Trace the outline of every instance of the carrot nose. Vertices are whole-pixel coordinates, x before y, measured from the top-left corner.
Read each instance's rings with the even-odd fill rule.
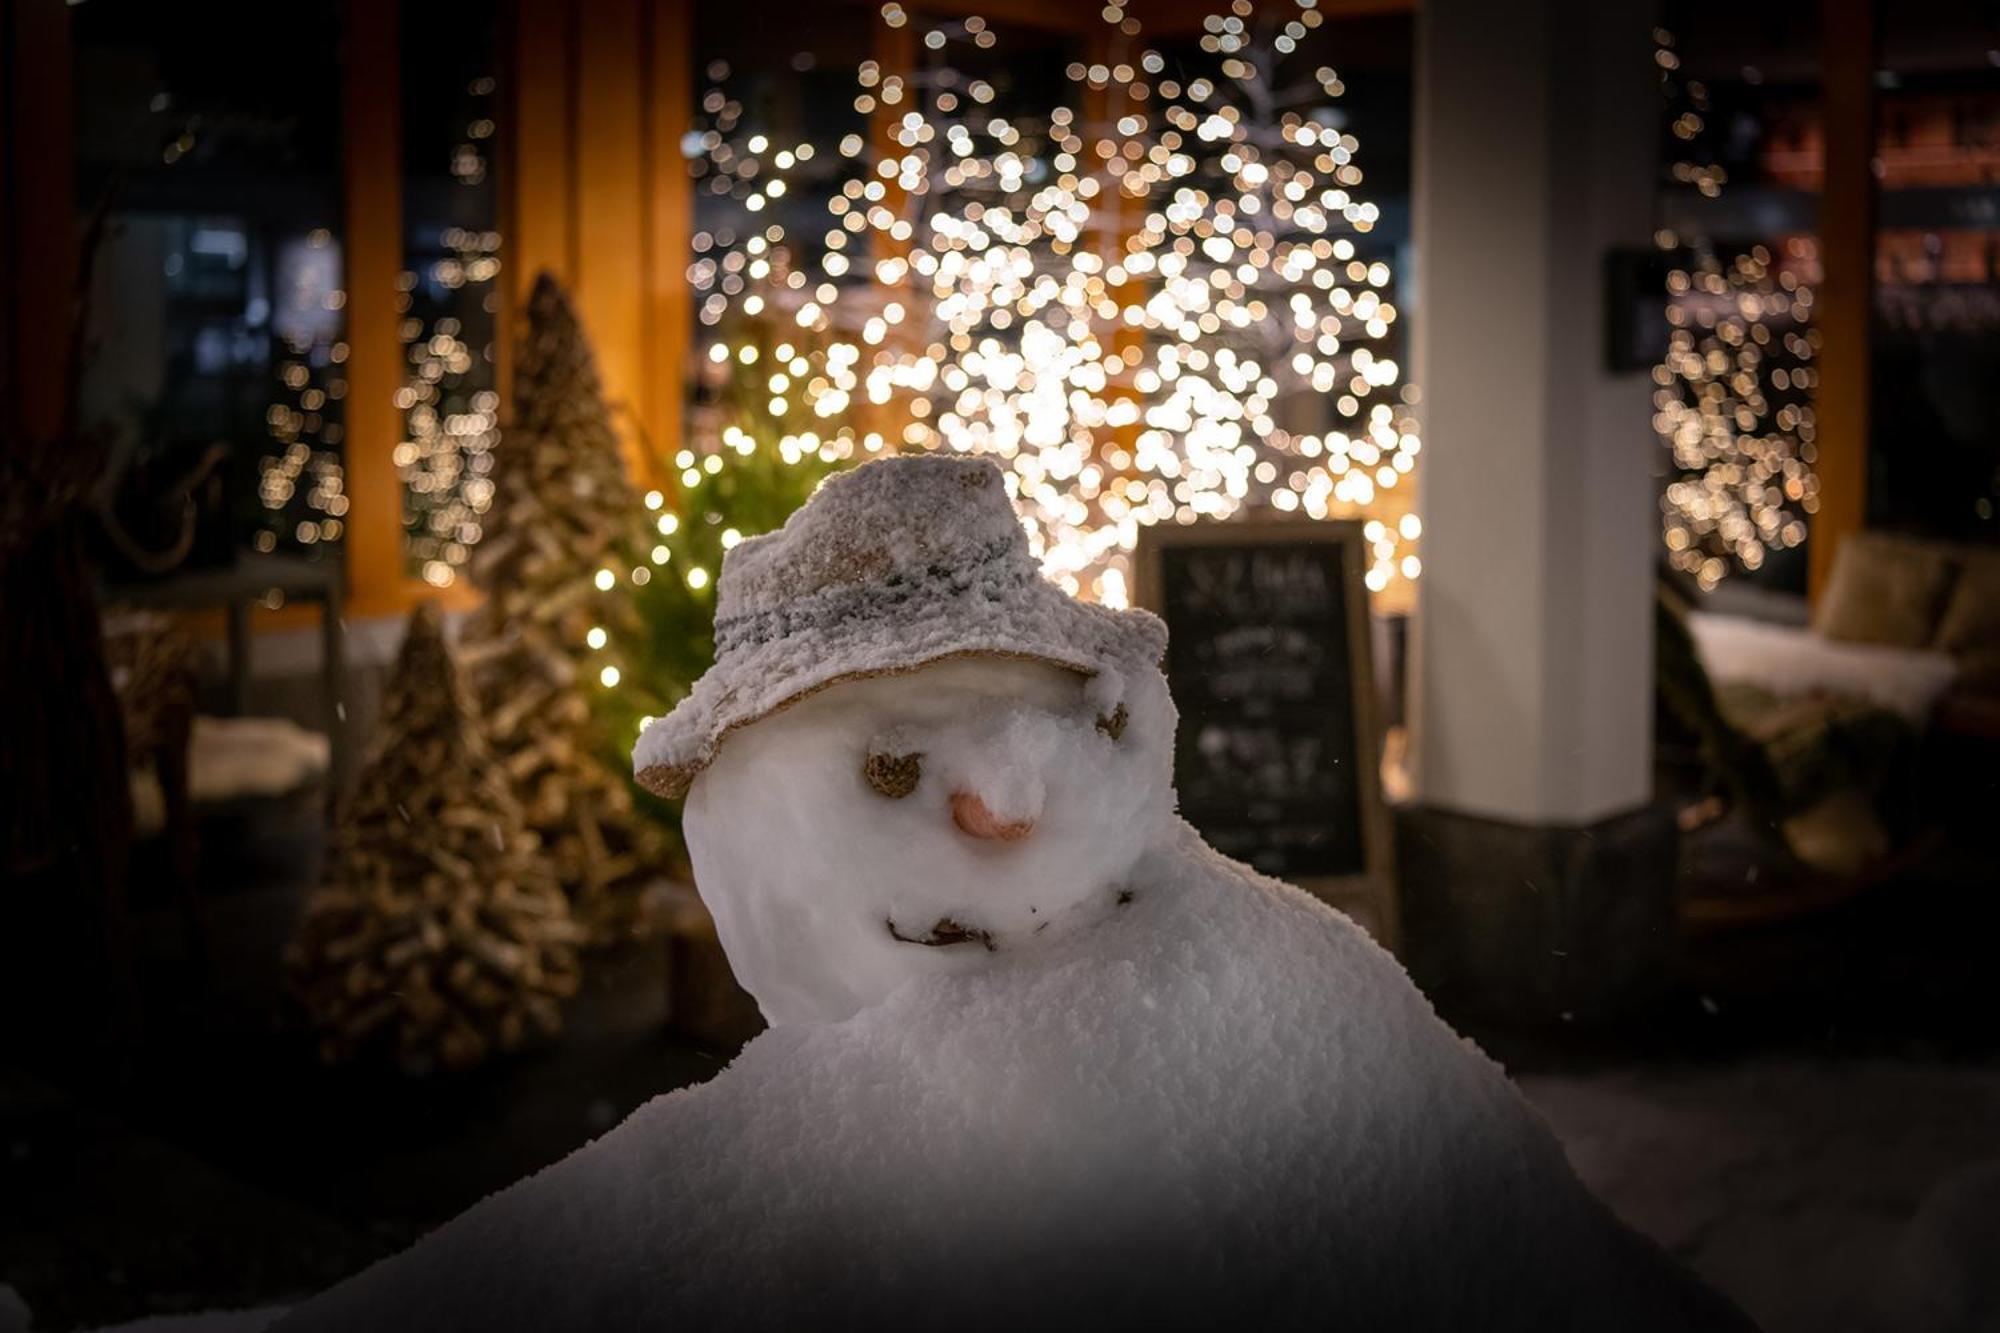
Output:
[[[1035,821],[1031,819],[1013,822],[1001,822],[978,795],[967,792],[957,792],[952,795],[950,802],[953,821],[962,832],[976,838],[1009,842],[1022,840],[1032,833]]]

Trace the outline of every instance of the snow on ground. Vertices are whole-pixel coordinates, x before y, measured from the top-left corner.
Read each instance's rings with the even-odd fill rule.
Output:
[[[263,1307],[238,1311],[216,1311],[179,1315],[158,1316],[98,1331],[98,1333],[261,1333],[285,1313],[284,1307]]]
[[[1991,1164],[2000,1160],[2000,1069],[1931,1064],[1766,1058],[1725,1067],[1666,1065],[1522,1078],[1522,1091],[1548,1119],[1584,1181],[1626,1221],[1657,1241],[1743,1307],[1769,1333],[1964,1333],[2000,1327],[2000,1180]]]
[[[1955,1294],[1949,1275],[1967,1267],[1953,1256],[2000,1235],[1992,1213],[1950,1206],[1969,1185],[1991,1203],[1993,1170],[1971,1165],[2000,1151],[2000,1068],[1939,1061],[1815,1060],[1769,1053],[1724,1067],[1678,1063],[1523,1076],[1519,1084],[1560,1137],[1586,1182],[1626,1220],[1661,1242],[1756,1317],[1767,1333],[1959,1333],[2000,1327],[2000,1318],[1950,1320],[1927,1308]],[[115,1333],[250,1333],[268,1316],[260,1310],[120,1327]],[[0,1331],[21,1333],[30,1328],[26,1308],[0,1286]],[[2000,1256],[1990,1256],[1985,1271],[2000,1272]]]

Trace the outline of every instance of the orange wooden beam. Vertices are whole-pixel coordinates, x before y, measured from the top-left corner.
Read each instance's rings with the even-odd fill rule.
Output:
[[[1120,118],[1145,111],[1143,105],[1132,97],[1128,85],[1115,84],[1102,87],[1086,86],[1080,105],[1082,116],[1079,132],[1084,142],[1083,163],[1090,170],[1108,169],[1107,182],[1121,173],[1124,167],[1112,165],[1112,154],[1120,154],[1131,137],[1118,129]],[[1124,262],[1129,239],[1143,223],[1144,209],[1117,184],[1107,183],[1109,194],[1100,200],[1096,212],[1108,225],[1084,234],[1083,247],[1096,251],[1108,266]],[[1085,59],[1092,64],[1111,66],[1136,59],[1139,43],[1101,22],[1086,32]],[[1112,443],[1129,453],[1135,449],[1140,430],[1137,420],[1114,428],[1099,444],[1099,461]],[[1111,332],[1111,351],[1124,355],[1144,345],[1142,330],[1121,323]],[[1146,285],[1127,279],[1110,287],[1111,296],[1123,307],[1143,300]],[[1109,396],[1120,404],[1135,401],[1139,395],[1127,380],[1113,383]],[[1133,476],[1132,468],[1121,470],[1120,475]]]
[[[642,155],[646,178],[643,199],[643,246],[642,375],[637,406],[657,476],[672,475],[667,462],[682,445],[684,396],[689,378],[693,317],[692,294],[686,275],[693,228],[693,182],[682,152],[682,140],[692,127],[694,98],[693,0],[648,0]]]
[[[886,190],[880,204],[898,218],[915,225],[907,194],[893,175],[885,178],[877,174],[882,163],[901,158],[904,150],[895,137],[901,118],[913,108],[917,95],[912,79],[919,61],[917,25],[908,21],[893,29],[878,18],[873,21],[871,54],[877,65],[876,106],[869,118],[869,179],[879,180]],[[863,433],[878,433],[894,447],[901,443],[910,421],[905,405],[893,400],[886,405],[861,404],[857,424]],[[907,258],[912,248],[909,240],[898,240],[878,230],[868,232],[871,264],[890,258]],[[891,328],[878,354],[890,354],[914,345],[914,320],[908,319]],[[911,305],[904,292],[911,285],[907,271],[899,283],[877,283],[885,307],[892,302]],[[900,81],[900,99],[892,104],[881,97],[891,78]]]
[[[573,279],[569,225],[572,53],[573,25],[568,7],[559,0],[513,0],[501,10],[498,66],[502,117],[497,140],[499,155],[499,221],[502,243],[496,335],[496,388],[500,395],[502,430],[509,424],[514,396],[514,363],[527,303],[536,275],[546,270],[568,285]]]
[[[501,138],[508,154],[501,183],[505,284],[515,312],[523,308],[537,274],[547,270],[567,285],[575,282],[576,254],[571,202],[575,192],[573,152],[576,14],[566,0],[517,0],[509,9],[504,95],[509,113]]]
[[[7,416],[3,427],[15,438],[54,439],[65,429],[69,412],[67,367],[77,249],[69,17],[64,0],[5,0],[0,3],[0,409]]]
[[[1877,190],[1873,169],[1875,135],[1876,16],[1872,0],[1826,0],[1821,11],[1824,47],[1826,164],[1820,211],[1820,238],[1823,279],[1815,317],[1822,339],[1816,402],[1818,510],[1812,521],[1808,553],[1808,589],[1814,602],[1824,593],[1841,540],[1866,525],[1871,392],[1871,332]]]
[[[693,114],[691,0],[514,0],[508,22],[508,156],[503,166],[503,233],[506,238],[505,337],[519,337],[518,314],[537,275],[549,271],[567,286],[585,326],[635,481],[654,486],[668,473],[665,461],[679,445],[682,380],[692,314],[684,286],[693,196],[679,144]]]
[[[655,470],[640,432],[637,411],[644,371],[642,342],[645,298],[642,263],[646,246],[642,199],[647,166],[643,155],[642,74],[647,55],[641,11],[644,0],[588,0],[579,30],[576,135],[572,148],[578,168],[571,214],[578,247],[573,295],[593,344],[607,400],[635,478],[649,477]]]
[[[904,150],[895,137],[903,116],[913,109],[918,95],[911,82],[919,59],[917,48],[917,27],[908,21],[895,28],[878,21],[873,30],[872,55],[877,64],[879,80],[875,90],[877,101],[869,120],[871,173],[889,159],[901,159]],[[885,187],[883,206],[896,216],[908,218],[908,196],[893,177],[877,177]],[[878,234],[872,237],[879,257],[908,255],[909,245]],[[881,96],[892,78],[900,83],[900,99],[892,104]]]
[[[342,129],[345,212],[347,395],[345,402],[345,484],[350,503],[344,542],[351,611],[364,615],[404,610],[413,598],[404,552],[403,483],[393,457],[404,426],[395,398],[404,381],[404,353],[398,334],[397,279],[403,268],[401,139],[398,0],[348,0],[343,7]]]

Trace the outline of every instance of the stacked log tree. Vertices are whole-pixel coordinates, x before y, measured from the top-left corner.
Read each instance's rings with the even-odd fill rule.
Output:
[[[560,1027],[560,1005],[578,986],[576,947],[582,935],[507,782],[485,746],[472,701],[444,639],[435,607],[422,606],[412,615],[374,744],[335,831],[326,880],[309,899],[289,955],[295,986],[321,1036],[321,1055],[333,1062],[383,1048],[409,1070],[463,1069]]]
[[[516,366],[514,413],[497,452],[494,499],[472,570],[486,597],[465,628],[461,653],[485,721],[486,736],[581,923],[600,942],[626,933],[638,919],[638,893],[644,875],[664,854],[660,835],[635,809],[626,773],[606,759],[621,748],[605,736],[585,691],[602,687],[589,673],[587,636],[593,628],[632,632],[629,598],[617,595],[632,568],[644,563],[646,515],[633,490],[587,338],[563,289],[545,273],[534,285]]]

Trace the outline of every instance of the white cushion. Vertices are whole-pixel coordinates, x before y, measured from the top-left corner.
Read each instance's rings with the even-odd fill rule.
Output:
[[[1830,640],[1810,629],[1692,611],[1687,621],[1705,668],[1715,682],[1753,685],[1784,699],[1823,693],[1864,700],[1898,713],[1921,726],[1957,671],[1951,655],[1926,648],[1908,648]]]

